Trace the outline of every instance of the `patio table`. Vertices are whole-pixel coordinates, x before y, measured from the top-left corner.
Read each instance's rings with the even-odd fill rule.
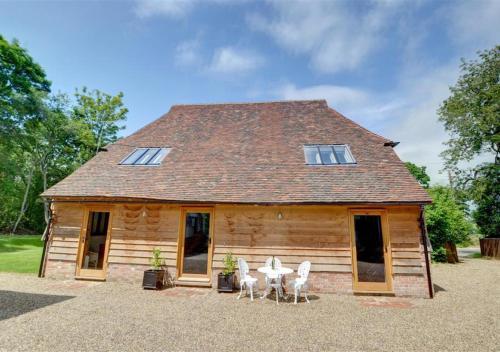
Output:
[[[263,267],[258,267],[257,271],[266,275],[269,277],[275,277],[280,279],[285,275],[294,273],[293,269],[284,267],[278,267],[273,269],[269,266],[265,266]],[[260,298],[264,298],[270,293],[270,289],[268,293],[268,287],[266,287],[266,289],[262,297]]]

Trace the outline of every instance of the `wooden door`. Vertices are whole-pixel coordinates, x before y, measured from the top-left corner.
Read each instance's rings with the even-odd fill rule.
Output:
[[[100,206],[87,206],[84,211],[83,225],[80,234],[79,247],[76,266],[77,267],[76,274],[76,278],[93,279],[97,279],[102,280],[106,278],[107,264],[107,260],[110,243],[112,219],[112,208]]]
[[[363,292],[363,291],[374,292],[392,292],[392,280],[390,239],[386,211],[382,210],[357,209],[355,210],[350,210],[350,224],[353,272],[354,279],[353,284],[354,291]]]
[[[181,208],[181,216],[179,236],[178,266],[178,279],[181,281],[196,281],[209,282],[211,279],[213,244],[213,229],[214,225],[213,208],[201,207]]]

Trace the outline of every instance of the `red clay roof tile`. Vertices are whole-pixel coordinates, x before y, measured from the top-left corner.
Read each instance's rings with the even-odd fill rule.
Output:
[[[325,100],[259,103],[194,105],[176,105],[166,114],[128,137],[108,146],[106,152],[102,152],[69,176],[45,192],[44,197],[114,197],[152,199],[185,202],[284,203],[426,203],[431,200],[426,192],[411,175],[390,146],[383,146],[389,140],[367,130],[328,107]],[[304,144],[348,144],[357,162],[353,165],[310,166],[305,164],[303,149]],[[172,147],[171,151],[160,166],[125,166],[118,163],[136,147]]]

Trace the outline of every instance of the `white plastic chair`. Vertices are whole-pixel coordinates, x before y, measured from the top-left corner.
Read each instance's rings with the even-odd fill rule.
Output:
[[[254,278],[249,275],[249,267],[246,261],[242,258],[238,258],[238,265],[240,273],[240,293],[237,299],[240,299],[243,292],[243,287],[245,287],[245,291],[250,290],[251,301],[253,301],[253,295],[254,287],[256,287],[257,279],[258,278]]]
[[[306,302],[310,303],[307,296],[307,287],[308,289],[307,281],[309,273],[311,266],[311,261],[303,261],[299,266],[297,271],[299,276],[292,281],[290,285],[294,287],[294,293],[295,297],[294,304],[297,304],[298,297],[300,297],[301,290],[303,289]]]
[[[261,299],[265,298],[272,290],[274,288],[276,292],[276,302],[278,305],[279,297],[283,297],[282,278],[280,275],[276,275],[273,273],[269,273],[265,275],[266,290],[264,294]],[[281,268],[282,266],[281,262],[278,258],[274,257],[274,262],[275,268]],[[272,267],[272,263],[273,257],[266,258],[265,267]]]

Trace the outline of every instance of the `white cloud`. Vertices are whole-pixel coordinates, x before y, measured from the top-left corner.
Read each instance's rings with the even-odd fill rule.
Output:
[[[157,15],[161,15],[169,17],[181,17],[188,13],[192,8],[194,4],[195,0],[136,0],[135,9],[134,8],[135,13],[138,17],[143,18],[149,17]]]
[[[248,23],[253,30],[264,32],[271,36],[279,45],[296,54],[309,54],[313,67],[322,72],[330,73],[357,68],[366,59],[368,55],[378,48],[383,40],[382,36],[387,27],[389,20],[397,11],[402,2],[393,1],[370,1],[355,13],[348,8],[356,3],[344,1],[271,1],[274,16],[268,18],[258,14],[248,15]]]
[[[325,99],[331,107],[348,117],[352,118],[359,122],[368,128],[374,128],[378,132],[382,131],[383,124],[390,119],[393,111],[404,106],[403,102],[399,99],[381,94],[377,94],[357,88],[344,86],[332,85],[320,85],[298,88],[292,84],[286,84],[274,90],[273,95],[280,99],[291,100]]]
[[[208,68],[208,71],[216,73],[228,74],[233,73],[245,73],[256,69],[264,63],[262,57],[255,53],[249,51],[237,49],[236,48],[227,46],[215,50],[212,60]]]
[[[477,0],[475,1],[465,1],[457,3],[452,3],[449,8],[444,8],[448,12],[446,17],[451,23],[449,30],[449,37],[460,45],[464,45],[470,47],[474,50],[486,49],[499,44],[500,22],[500,1],[496,0]]]
[[[175,63],[180,66],[193,66],[201,64],[202,59],[199,52],[200,46],[200,41],[197,39],[181,42],[176,48],[175,53]]]
[[[434,183],[446,183],[447,177],[439,172],[443,166],[442,160],[439,155],[444,149],[443,143],[448,137],[442,125],[438,120],[436,111],[443,100],[449,96],[449,85],[453,84],[458,76],[457,64],[430,70],[424,75],[420,72],[408,73],[401,79],[401,83],[392,91],[387,93],[373,92],[351,87],[330,85],[321,85],[298,88],[290,83],[275,90],[274,95],[281,99],[326,99],[331,107],[376,133],[402,143],[395,150],[403,161],[411,161],[419,165],[425,165]]]
[[[246,0],[136,0],[134,11],[137,16],[141,18],[145,18],[155,16],[162,16],[174,18],[180,18],[190,13],[194,9],[196,5],[202,5],[206,4],[213,5],[237,5],[246,2]]]

